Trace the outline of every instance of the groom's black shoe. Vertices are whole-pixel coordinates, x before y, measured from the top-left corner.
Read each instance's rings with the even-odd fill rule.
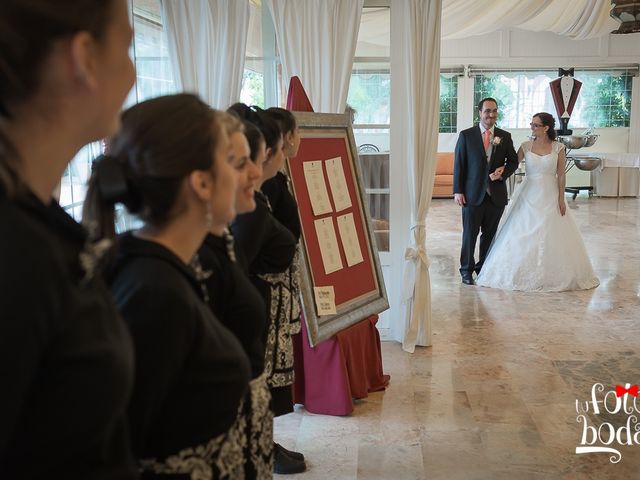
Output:
[[[462,275],[462,283],[468,285],[474,285],[475,283],[471,274],[465,274],[467,275]]]

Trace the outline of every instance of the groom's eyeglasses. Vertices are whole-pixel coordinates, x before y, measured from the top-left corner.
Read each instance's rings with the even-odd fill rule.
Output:
[[[533,123],[530,123],[530,126],[534,128],[540,128],[544,126],[545,125]]]

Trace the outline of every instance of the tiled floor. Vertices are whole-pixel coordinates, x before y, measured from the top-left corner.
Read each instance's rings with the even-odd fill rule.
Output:
[[[276,438],[288,447],[304,452],[308,459],[309,471],[296,477],[303,479],[440,479],[444,480],[555,479],[640,479],[640,437],[633,446],[608,445],[620,451],[622,459],[612,464],[607,453],[575,454],[575,449],[581,441],[583,424],[577,422],[576,400],[589,401],[593,383],[602,383],[607,389],[598,398],[619,383],[640,383],[640,199],[579,198],[569,206],[581,230],[601,285],[590,291],[544,294],[503,291],[460,285],[457,269],[460,241],[459,211],[450,200],[433,201],[428,220],[428,250],[431,261],[434,345],[407,355],[395,342],[383,342],[384,371],[392,376],[389,388],[357,402],[354,413],[348,417],[331,417],[308,414],[303,408],[276,421]],[[628,414],[593,414],[591,410],[587,416],[588,425],[610,422],[616,429],[626,424]],[[609,394],[610,405],[615,403],[615,394]]]

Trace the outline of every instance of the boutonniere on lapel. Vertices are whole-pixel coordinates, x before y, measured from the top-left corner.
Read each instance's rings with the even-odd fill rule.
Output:
[[[496,146],[500,145],[502,141],[502,137],[494,136],[493,140],[492,141],[492,145]]]

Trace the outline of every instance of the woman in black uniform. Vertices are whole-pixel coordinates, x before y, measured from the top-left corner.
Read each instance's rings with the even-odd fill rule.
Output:
[[[273,216],[268,199],[259,189],[255,195],[257,207],[255,211],[237,217],[232,227],[234,237],[246,258],[251,279],[262,294],[268,309],[269,321],[266,338],[265,366],[272,397],[272,410],[275,416],[286,414],[292,410],[293,354],[288,311],[291,303],[291,294],[287,274],[296,251],[297,240],[293,234]],[[259,188],[267,180],[275,175],[284,166],[283,141],[281,130],[277,122],[261,109],[256,108],[252,109],[242,104],[236,104],[230,108],[243,118],[257,125],[264,135],[267,147],[267,158],[264,164],[262,177],[257,186]],[[295,452],[290,452],[275,443],[274,448],[274,471],[281,474],[298,473],[306,469],[304,458]]]
[[[280,169],[275,176],[262,184],[261,190],[268,198],[275,218],[282,224],[289,229],[298,242],[301,234],[301,226],[299,218],[297,203],[290,190],[290,180],[284,169]],[[296,156],[300,145],[300,137],[296,119],[290,111],[277,107],[272,107],[266,111],[280,126],[283,133],[283,152],[286,160]],[[299,256],[298,250],[294,259],[288,271],[290,289],[292,293],[288,311],[288,317],[291,335],[299,334],[301,328],[300,321]],[[289,406],[288,411],[293,411],[292,401]]]
[[[235,336],[216,319],[203,300],[201,286],[189,265],[209,230],[225,225],[233,219],[236,177],[228,140],[219,120],[226,114],[213,110],[193,95],[181,94],[148,100],[129,109],[122,116],[122,131],[111,141],[111,153],[99,161],[92,176],[85,206],[85,220],[99,236],[113,236],[114,203],[121,202],[144,222],[143,228],[120,237],[109,280],[116,302],[131,330],[136,351],[136,378],[129,414],[134,450],[145,478],[243,479],[243,450],[245,430],[241,401],[246,392],[250,373],[248,360]]]
[[[209,306],[220,321],[236,335],[249,359],[251,366],[251,379],[245,405],[247,424],[247,444],[245,448],[245,479],[270,479],[273,475],[273,416],[269,408],[271,398],[264,371],[265,350],[263,336],[267,321],[265,304],[261,296],[237,262],[233,238],[228,230],[222,225],[217,225],[210,231],[198,252],[194,265],[205,287]],[[252,212],[256,207],[254,196],[256,182],[260,179],[262,171],[261,165],[264,160],[264,140],[261,133],[251,124],[244,125],[230,114],[223,123],[230,140],[236,168],[239,174],[235,203],[237,213]],[[250,150],[248,138],[252,140],[254,151]]]
[[[273,216],[293,234],[298,244],[301,234],[301,226],[298,213],[297,203],[290,190],[290,180],[282,167],[276,175],[264,182],[261,187],[262,193],[268,198]],[[283,274],[283,282],[287,284],[290,293],[287,304],[281,312],[280,323],[284,325],[288,324],[290,336],[299,334],[301,330],[300,317],[301,308],[300,303],[300,274],[299,270],[300,254],[297,248],[294,258],[290,266]],[[267,114],[278,123],[283,134],[283,152],[285,159],[296,157],[300,143],[300,137],[296,119],[290,111],[277,107],[273,107],[266,110]],[[288,385],[281,386],[276,416],[284,415],[293,411],[293,402],[291,390],[294,378],[290,377]],[[287,349],[280,355],[290,360],[292,368],[295,361],[293,341],[281,342],[281,348]],[[303,462],[305,457],[302,453],[290,451],[279,444],[275,444],[275,451]]]
[[[126,408],[133,384],[133,353],[130,337],[95,266],[101,250],[88,242],[84,231],[51,197],[71,158],[87,143],[112,134],[117,128],[119,111],[136,75],[127,51],[131,40],[126,1],[69,0],[54,2],[47,0],[1,0],[0,9],[0,379],[3,385],[0,397],[0,479],[134,479],[138,476],[127,433]]]

